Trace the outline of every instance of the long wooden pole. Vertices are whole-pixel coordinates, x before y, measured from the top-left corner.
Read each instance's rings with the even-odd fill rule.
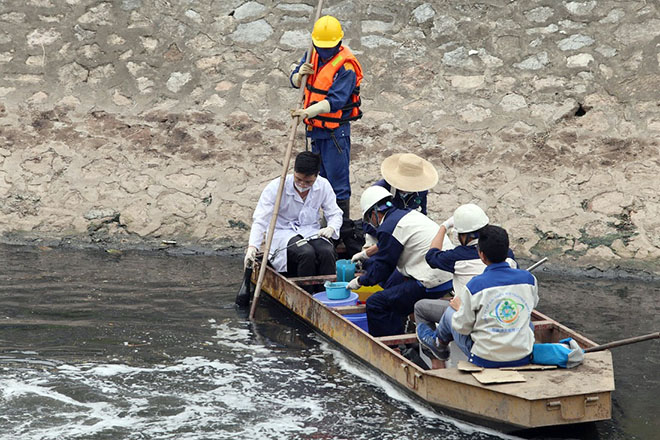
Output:
[[[248,319],[253,320],[260,294],[261,288],[265,274],[270,248],[272,241],[279,211],[284,186],[289,166],[293,146],[297,129],[300,122],[300,116],[293,118],[282,170],[280,181],[272,216],[269,227],[258,277]],[[302,105],[307,77],[305,74],[301,79],[299,105]],[[320,18],[323,5],[323,0],[319,0],[318,3],[314,23]],[[307,54],[307,62],[311,61],[313,46],[311,42]]]
[[[600,351],[612,348],[635,343],[647,340],[652,339],[660,338],[660,332],[653,333],[641,336],[624,339],[593,347],[587,348],[583,351],[586,353],[589,352],[593,352]]]

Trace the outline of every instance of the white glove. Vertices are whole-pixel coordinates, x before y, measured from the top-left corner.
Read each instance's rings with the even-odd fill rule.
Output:
[[[314,73],[314,68],[312,64],[307,62],[306,62],[301,65],[301,66],[297,72],[301,75],[310,75]]]
[[[318,235],[325,238],[330,239],[332,238],[335,232],[333,228],[329,226],[323,228],[318,231]]]
[[[314,73],[314,69],[311,63],[303,63],[299,69],[296,73],[292,75],[292,82],[298,87],[300,87],[302,81],[302,77],[305,75],[310,75]]]
[[[323,113],[329,113],[331,108],[329,101],[323,99],[322,101],[315,103],[304,109],[291,110],[291,114],[292,118],[299,117],[304,119],[311,118]]]
[[[448,230],[454,226],[454,217],[452,216],[446,220],[442,223],[442,227],[443,225],[447,231]]]
[[[360,288],[359,280],[358,282],[359,277],[357,277],[350,281],[346,287],[349,290],[356,290]]]
[[[249,263],[254,264],[255,259],[256,257],[257,249],[253,246],[249,246],[246,251],[245,257],[244,260],[244,268],[248,267]]]
[[[355,263],[359,261],[363,261],[368,259],[369,258],[367,254],[366,250],[363,250],[357,253],[352,256],[351,261],[353,263]]]

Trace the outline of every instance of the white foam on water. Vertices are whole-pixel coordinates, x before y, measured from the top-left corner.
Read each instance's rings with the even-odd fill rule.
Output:
[[[86,438],[100,435],[118,438],[135,438],[138,433],[145,438],[197,439],[202,438],[287,438],[312,434],[317,430],[308,423],[323,419],[323,405],[318,396],[291,396],[288,388],[308,383],[318,383],[321,377],[314,369],[291,367],[305,361],[295,357],[278,357],[269,351],[269,357],[247,357],[238,365],[198,356],[185,358],[171,365],[155,365],[151,367],[138,367],[121,364],[63,364],[52,370],[6,369],[0,381],[0,407],[29,406],[35,415],[14,420],[0,432],[0,439],[44,440]]]
[[[254,344],[252,340],[253,334],[249,328],[244,328],[232,327],[225,323],[213,324],[209,327],[216,330],[216,334],[211,337],[218,340],[215,343],[216,345],[228,348],[233,351],[250,352],[250,351],[261,354],[267,354],[271,351],[264,346],[259,344]]]
[[[428,406],[416,401],[392,384],[389,380],[385,379],[373,370],[364,367],[339,350],[333,347],[325,340],[319,338],[321,345],[321,349],[332,354],[333,358],[339,367],[381,389],[390,397],[405,404],[426,418],[438,420],[452,424],[463,432],[468,434],[481,433],[499,437],[503,439],[511,440],[515,440],[520,438],[512,436],[487,428],[461,421],[445,415],[440,415]]]

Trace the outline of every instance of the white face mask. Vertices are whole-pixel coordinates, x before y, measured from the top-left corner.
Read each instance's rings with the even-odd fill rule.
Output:
[[[307,187],[302,187],[298,185],[294,182],[294,186],[296,190],[303,193],[309,191],[311,188],[311,186]]]

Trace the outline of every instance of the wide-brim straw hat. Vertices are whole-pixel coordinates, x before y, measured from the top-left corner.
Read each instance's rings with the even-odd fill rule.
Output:
[[[434,166],[428,161],[412,153],[397,153],[387,158],[382,162],[381,171],[383,178],[392,186],[402,191],[409,192],[416,192],[428,190],[434,187],[438,181],[438,173]]]

